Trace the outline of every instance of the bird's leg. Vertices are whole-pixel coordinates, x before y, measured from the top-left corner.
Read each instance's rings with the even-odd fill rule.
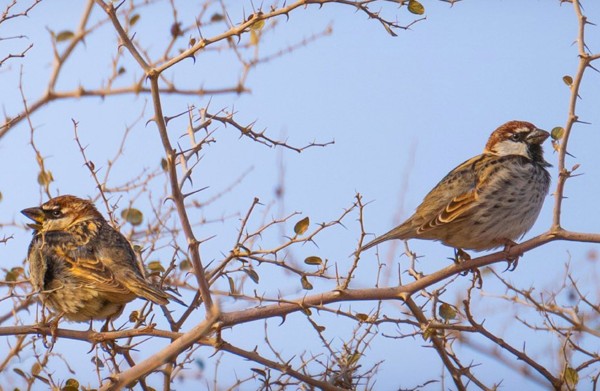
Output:
[[[471,260],[471,256],[466,252],[460,248],[455,248],[454,251],[454,257],[453,259],[456,264],[458,264]]]
[[[507,268],[503,271],[511,271],[511,272],[515,270],[518,264],[518,263],[519,258],[524,254],[520,253],[515,255],[509,255],[510,250],[513,246],[517,245],[517,243],[509,239],[504,239],[504,247],[503,252],[506,253]]]
[[[471,260],[471,256],[461,248],[454,248],[454,258],[451,259],[458,265],[467,262]],[[469,273],[473,273],[474,281],[478,281],[477,286],[481,289],[483,280],[482,279],[481,273],[478,268],[472,268],[459,273],[463,276],[465,276]]]

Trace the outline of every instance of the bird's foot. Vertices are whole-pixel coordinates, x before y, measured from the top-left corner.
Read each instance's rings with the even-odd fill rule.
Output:
[[[471,260],[471,256],[466,252],[460,248],[455,248],[454,251],[454,256],[455,257],[451,258],[454,262],[456,264],[460,264],[467,261]]]
[[[509,239],[505,239],[504,242],[504,247],[503,251],[506,255],[507,267],[504,271],[509,271],[511,272],[515,270],[518,265],[518,261],[519,259],[523,254],[524,253],[519,253],[514,255],[510,255],[510,251],[513,246],[517,245],[517,243]]]

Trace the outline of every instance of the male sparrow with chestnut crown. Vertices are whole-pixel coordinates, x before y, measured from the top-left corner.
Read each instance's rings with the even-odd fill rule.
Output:
[[[109,225],[91,202],[71,195],[65,195],[50,199],[39,207],[25,209],[21,212],[36,223],[28,224],[35,231],[28,252],[30,278],[34,289],[39,292],[43,303],[67,319],[73,321],[85,321],[116,318],[121,312],[126,304],[139,296],[160,305],[167,304],[172,296],[153,286],[145,280],[132,247],[125,237]]]
[[[391,239],[408,239],[412,238],[436,240],[454,248],[481,251],[512,244],[514,240],[521,238],[533,225],[537,218],[549,189],[550,175],[545,167],[552,166],[543,159],[542,144],[550,134],[525,121],[511,121],[499,127],[491,134],[482,154],[474,157],[461,164],[444,177],[426,196],[413,215],[400,225],[385,234],[374,239],[359,250],[364,250]]]

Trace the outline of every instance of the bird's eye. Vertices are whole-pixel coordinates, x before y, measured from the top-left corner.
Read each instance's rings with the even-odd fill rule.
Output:
[[[62,215],[61,211],[59,210],[53,210],[51,213],[52,216],[56,218],[61,217]]]
[[[515,133],[511,135],[510,138],[511,141],[516,141],[514,142],[520,141],[520,135],[517,133]]]

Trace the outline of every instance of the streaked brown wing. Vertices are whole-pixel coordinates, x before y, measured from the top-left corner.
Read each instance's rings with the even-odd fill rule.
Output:
[[[479,205],[479,196],[481,189],[489,180],[491,175],[494,171],[494,163],[499,157],[487,155],[479,155],[465,162],[457,167],[432,190],[426,197],[423,204],[426,204],[427,198],[431,198],[428,203],[431,206],[433,198],[437,200],[438,209],[433,209],[424,222],[417,229],[418,235],[446,224],[458,221],[468,217],[473,210]],[[446,189],[443,193],[438,189]]]
[[[109,266],[113,262],[100,259],[92,254],[88,254],[84,257],[80,256],[75,258],[64,253],[59,250],[60,258],[66,262],[70,266],[69,270],[71,274],[81,280],[84,284],[92,286],[102,292],[120,294],[126,295],[131,294],[130,290],[125,286],[121,284]]]

